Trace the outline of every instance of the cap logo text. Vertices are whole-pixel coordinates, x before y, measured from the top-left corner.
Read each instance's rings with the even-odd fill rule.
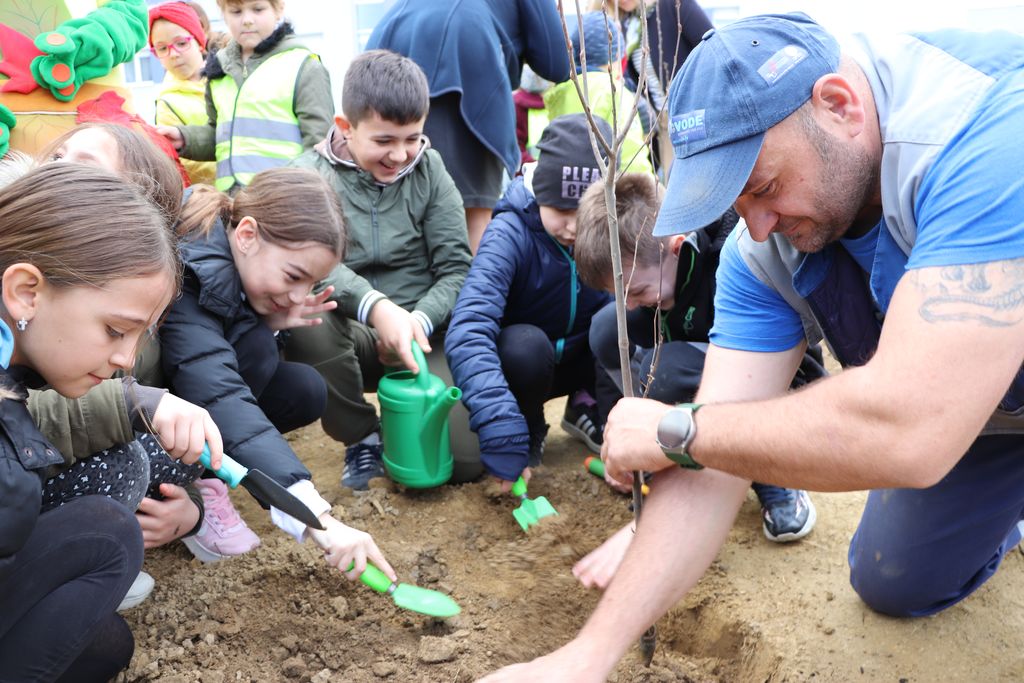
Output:
[[[759,67],[757,71],[769,86],[773,85],[808,56],[806,49],[797,45],[787,45],[775,53]]]
[[[671,117],[669,124],[670,139],[674,147],[705,139],[707,135],[705,124],[705,109],[699,109]]]

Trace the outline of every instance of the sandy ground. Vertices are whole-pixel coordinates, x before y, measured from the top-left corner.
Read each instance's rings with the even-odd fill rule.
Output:
[[[404,581],[452,594],[464,611],[445,622],[401,610],[389,599],[328,569],[311,542],[301,547],[277,529],[243,490],[232,497],[264,542],[255,552],[217,564],[201,566],[180,543],[148,553],[145,566],[158,582],[150,600],[126,614],[136,634],[137,652],[126,680],[171,682],[272,681],[468,681],[503,665],[541,655],[572,637],[591,611],[599,595],[580,586],[569,573],[572,564],[630,518],[627,500],[581,469],[586,450],[557,427],[564,402],[556,399],[546,406],[552,428],[544,461],[530,488],[530,496],[545,495],[561,514],[525,535],[512,519],[513,500],[485,482],[421,491],[401,490],[383,479],[362,494],[339,488],[343,450],[314,426],[290,435],[319,487],[345,521],[372,533]],[[865,494],[814,494],[819,519],[815,532],[799,543],[781,547],[762,538],[756,501],[751,493],[723,550],[698,588],[658,623],[659,642],[651,668],[644,668],[635,649],[621,662],[611,681],[1021,681],[1024,675],[1024,555],[1012,552],[995,578],[965,602],[936,617],[910,621],[882,617],[864,608],[848,585],[845,549],[858,521]]]

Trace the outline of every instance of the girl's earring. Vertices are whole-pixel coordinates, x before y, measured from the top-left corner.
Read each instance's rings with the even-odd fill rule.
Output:
[[[17,321],[16,326],[18,330],[24,332],[27,328],[28,324],[28,320],[23,317]]]

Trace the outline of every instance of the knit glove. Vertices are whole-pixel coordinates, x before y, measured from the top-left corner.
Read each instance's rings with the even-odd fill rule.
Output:
[[[12,111],[4,105],[0,104],[0,159],[6,154],[9,148],[10,129],[15,127],[16,123],[16,118]]]
[[[40,86],[49,90],[57,100],[66,101],[72,100],[84,82],[107,75],[118,64],[131,61],[136,53],[148,43],[148,11],[144,0],[112,0],[80,19],[72,19],[62,24],[52,31],[39,34],[34,41],[35,47],[44,53],[32,61],[30,66],[33,77]]]

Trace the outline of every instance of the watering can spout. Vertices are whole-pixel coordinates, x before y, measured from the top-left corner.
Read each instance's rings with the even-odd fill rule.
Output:
[[[435,398],[433,404],[428,409],[423,419],[421,432],[423,443],[435,449],[438,445],[442,429],[446,424],[449,412],[456,403],[460,400],[462,392],[458,387],[448,387]]]

